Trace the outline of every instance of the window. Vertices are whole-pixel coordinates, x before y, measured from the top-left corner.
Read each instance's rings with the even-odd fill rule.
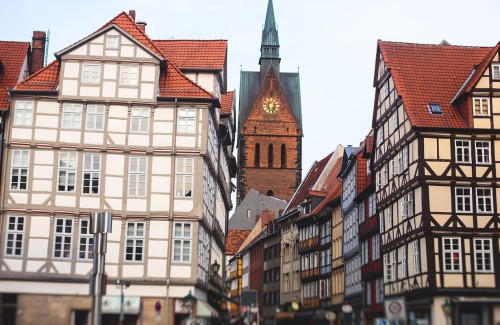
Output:
[[[131,127],[130,131],[133,132],[138,132],[142,133],[144,132],[148,132],[149,128],[150,109],[145,107],[133,107],[131,111]]]
[[[500,79],[500,65],[492,65],[492,79],[496,80]]]
[[[393,127],[395,131],[398,128],[399,124],[398,114],[398,110],[396,109],[393,114],[392,116],[393,122]]]
[[[490,142],[488,141],[476,141],[475,143],[476,155],[476,160],[477,164],[490,164],[491,162],[491,154],[490,156],[491,151],[490,146]]]
[[[71,251],[73,228],[73,220],[66,218],[56,218],[55,223],[54,249],[53,256],[55,258],[62,258],[69,259],[71,256]]]
[[[406,278],[407,276],[407,248],[405,244],[402,248],[401,264],[402,270],[401,269],[402,278]]]
[[[273,167],[273,145],[271,144],[269,144],[268,149],[268,167],[271,168]]]
[[[380,236],[379,234],[375,234],[372,238],[372,253],[373,251],[372,261],[374,261],[380,258]]]
[[[255,167],[259,167],[260,165],[260,145],[258,142],[255,146],[255,150],[254,163]]]
[[[100,154],[84,154],[83,169],[83,184],[82,193],[87,194],[98,194],[99,192],[100,173],[101,163],[101,158]]]
[[[383,90],[384,98],[388,96],[390,92],[389,84],[389,80],[387,80],[383,85]]]
[[[459,187],[455,188],[456,212],[460,212],[465,213],[472,212],[472,208],[471,204],[472,198],[471,192],[471,188]]]
[[[379,219],[380,224],[379,226],[380,228],[380,233],[383,233],[385,230],[385,221],[384,214],[385,214],[382,210],[380,214],[379,212],[380,220]]]
[[[193,158],[177,158],[176,165],[177,163],[176,170],[176,184],[175,197],[193,197],[193,184],[194,162]]]
[[[435,103],[430,103],[428,106],[428,108],[431,114],[442,114],[442,109],[440,105]]]
[[[395,250],[390,253],[391,257],[391,261],[392,279],[393,281],[397,280],[397,251]]]
[[[361,247],[362,261],[362,265],[364,265],[368,264],[369,260],[369,254],[368,256],[369,250],[368,241],[365,241],[361,242]]]
[[[371,194],[369,197],[368,201],[369,205],[369,217],[373,217],[376,213],[376,194]]]
[[[392,206],[386,211],[388,211],[387,216],[387,225],[388,225],[387,229],[388,229],[392,228],[393,224],[393,213]]]
[[[365,220],[365,206],[364,202],[361,202],[358,207],[358,223],[360,224],[364,222]]]
[[[418,240],[415,240],[412,245],[413,247],[413,270],[415,275],[418,274],[420,274],[420,261],[419,244]]]
[[[139,72],[138,66],[134,66],[122,65],[121,68],[120,81],[120,85],[125,86],[137,86],[138,84],[138,70]]]
[[[100,82],[100,74],[101,68],[100,64],[83,64],[82,79],[82,83],[97,84]]]
[[[412,216],[414,212],[413,209],[413,192],[410,192],[403,195],[402,208],[402,219],[404,220]]]
[[[87,105],[86,114],[86,130],[93,130],[100,131],[104,129],[104,118],[105,106],[103,105]]]
[[[456,272],[461,272],[461,247],[460,238],[454,238],[446,237],[442,239],[443,243],[443,262],[445,271]]]
[[[455,142],[456,162],[463,163],[470,163],[470,141],[466,140],[456,140]]]
[[[393,176],[395,176],[399,174],[399,163],[398,159],[395,158],[390,161],[390,172],[391,172]]]
[[[191,250],[191,223],[181,222],[175,222],[174,225],[174,245],[173,262],[190,262]]]
[[[477,212],[480,213],[489,213],[493,212],[493,206],[492,189],[490,188],[476,188],[476,204]]]
[[[490,114],[490,102],[489,98],[473,98],[473,112],[474,116],[489,116]]]
[[[134,196],[146,196],[147,174],[147,157],[130,157],[129,164],[129,195]]]
[[[378,144],[379,146],[383,143],[384,139],[384,125],[382,124],[379,129],[378,132]]]
[[[366,302],[368,306],[372,304],[372,297],[371,286],[371,282],[369,281],[367,282],[366,283]]]
[[[409,163],[408,156],[408,147],[406,146],[401,149],[401,150],[398,154],[398,169],[399,167],[398,173],[404,172],[408,167]]]
[[[145,231],[145,226],[144,222],[128,222],[127,225],[126,240],[126,244],[125,261],[143,261],[143,254]]]
[[[79,248],[79,255],[78,255],[80,259],[93,259],[93,234],[90,233],[90,219],[80,219]]]
[[[287,167],[286,158],[286,148],[285,144],[282,144],[281,147],[281,168],[285,168]]]
[[[493,272],[492,249],[492,239],[474,239],[474,256],[475,272]]]
[[[14,123],[15,126],[31,126],[32,124],[33,108],[33,102],[31,101],[16,101],[16,106],[15,110]]]
[[[392,267],[389,254],[385,254],[387,255],[384,255],[384,281],[387,282],[391,282],[393,278],[392,271]]]
[[[195,125],[196,111],[194,108],[180,108],[179,111],[178,122],[178,126],[177,130],[179,133],[183,133],[194,134],[196,129]]]
[[[5,255],[10,256],[22,256],[25,224],[24,225],[25,220],[25,216],[9,216],[8,221],[6,233]]]
[[[77,162],[77,152],[59,152],[58,175],[58,191],[65,192],[73,192],[75,189],[76,172]]]
[[[27,183],[29,163],[29,150],[13,150],[12,153],[11,179],[11,189],[16,190],[27,190]]]
[[[119,37],[117,36],[107,36],[106,39],[106,49],[118,49],[119,39]]]
[[[62,128],[67,129],[76,129],[80,130],[81,128],[82,112],[82,105],[80,104],[71,104],[65,103],[63,107],[62,114]]]

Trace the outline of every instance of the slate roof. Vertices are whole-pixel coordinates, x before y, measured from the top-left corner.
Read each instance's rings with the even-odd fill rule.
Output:
[[[251,230],[228,230],[228,234],[226,240],[226,255],[233,255],[237,253],[239,248],[248,236],[250,234]]]
[[[457,128],[467,128],[468,126],[465,120],[458,111],[451,103],[460,90],[469,91],[476,83],[480,75],[479,71],[484,70],[489,63],[488,59],[494,55],[494,47],[480,47],[452,46],[444,44],[436,45],[389,42],[378,40],[378,47],[388,68],[394,80],[398,93],[402,98],[408,116],[412,125],[418,127]],[[427,107],[429,103],[439,103],[442,109],[442,114],[430,114]],[[467,80],[470,75],[471,79]]]
[[[241,71],[240,80],[240,94],[239,111],[238,115],[239,117],[238,128],[239,131],[249,115],[259,91],[261,85],[260,82],[260,72],[254,71]],[[279,73],[279,79],[284,92],[298,125],[302,130],[301,96],[300,93],[300,77],[299,73]]]
[[[221,114],[224,115],[228,115],[232,114],[233,103],[234,99],[235,92],[233,91],[229,91],[225,94],[222,94],[221,97]]]
[[[262,34],[262,43],[261,41],[262,46],[270,45],[273,46],[279,46],[279,39],[275,20],[273,4],[272,0],[269,0],[266,14],[266,18]]]
[[[30,43],[25,42],[0,41],[0,61],[2,68],[0,74],[0,110],[5,110],[9,108],[9,102],[7,90],[8,88],[12,88],[18,83],[19,79],[23,74],[22,68],[30,47]]]
[[[218,70],[224,70],[224,66],[226,58],[227,48],[227,40],[155,40],[154,42],[157,47],[166,58],[170,60],[181,69],[195,69]]]

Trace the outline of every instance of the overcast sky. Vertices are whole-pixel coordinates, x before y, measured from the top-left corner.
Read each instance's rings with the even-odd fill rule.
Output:
[[[412,0],[274,0],[275,17],[278,24],[282,72],[295,72],[300,68],[304,135],[303,144],[303,176],[315,160],[319,160],[335,149],[337,144],[357,146],[370,129],[374,98],[373,79],[377,40],[435,44],[444,39],[455,45],[494,46],[500,39],[498,24],[500,12],[500,0]],[[21,0],[2,2],[3,15],[0,24],[0,40],[30,41],[33,30],[50,30],[49,62],[53,60],[53,54],[90,34],[122,11],[136,10],[136,18],[147,22],[147,34],[154,39],[225,39],[229,40],[228,61],[228,89],[236,89],[239,96],[239,68],[257,71],[261,36],[268,0],[135,0],[55,0]]]

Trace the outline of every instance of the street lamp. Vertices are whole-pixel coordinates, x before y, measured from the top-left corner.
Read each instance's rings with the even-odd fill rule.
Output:
[[[196,297],[194,296],[193,295],[191,290],[189,290],[188,294],[184,297],[185,305],[187,305],[188,308],[189,306],[189,312],[190,318],[194,318],[193,309],[194,311],[194,306],[196,302]]]
[[[452,319],[451,318],[452,314],[452,306],[448,298],[447,297],[442,305],[441,305],[443,312],[445,315],[448,324],[448,318]]]
[[[123,325],[124,321],[124,288],[128,288],[130,285],[130,283],[131,282],[118,279],[117,279],[115,283],[117,288],[118,286],[120,289],[120,310],[119,321],[119,325]]]
[[[213,277],[217,276],[218,272],[220,268],[220,265],[219,265],[217,260],[215,260],[211,266],[210,269],[210,278],[215,278]]]

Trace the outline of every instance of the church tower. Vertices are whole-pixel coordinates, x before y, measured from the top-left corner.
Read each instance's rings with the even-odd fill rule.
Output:
[[[302,139],[303,135],[302,128],[299,73],[283,73],[280,69],[279,39],[274,14],[273,1],[269,0],[264,28],[262,32],[261,53],[259,61],[260,71],[241,71],[238,136],[238,175],[237,204],[242,201],[245,196],[252,188],[263,194],[289,201],[301,181]]]

